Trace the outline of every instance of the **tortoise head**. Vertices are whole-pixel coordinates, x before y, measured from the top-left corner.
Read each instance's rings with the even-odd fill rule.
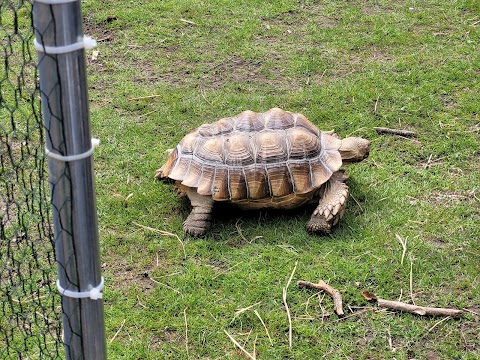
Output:
[[[349,163],[358,162],[368,157],[370,149],[370,141],[362,138],[356,137],[349,137],[341,140],[341,145],[339,149],[343,163]]]

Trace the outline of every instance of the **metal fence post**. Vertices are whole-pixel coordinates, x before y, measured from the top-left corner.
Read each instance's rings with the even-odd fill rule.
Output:
[[[38,0],[33,2],[33,17],[40,78],[40,87],[46,138],[50,183],[52,194],[52,206],[55,240],[56,257],[59,273],[58,287],[62,297],[62,307],[65,351],[68,359],[106,359],[106,349],[103,306],[100,290],[103,285],[100,265],[97,220],[93,174],[92,152],[93,148],[90,131],[86,76],[85,49],[80,1],[70,0]]]

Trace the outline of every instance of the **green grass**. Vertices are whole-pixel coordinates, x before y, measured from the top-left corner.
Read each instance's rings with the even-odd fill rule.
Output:
[[[83,2],[86,33],[100,40],[98,60],[89,60],[89,79],[93,135],[103,140],[95,155],[101,246],[106,280],[105,305],[109,357],[113,359],[240,359],[245,357],[226,336],[225,330],[259,359],[408,359],[412,358],[473,359],[480,357],[479,322],[480,193],[479,136],[480,7],[478,1],[237,1],[88,1]],[[372,140],[372,152],[367,160],[348,169],[352,197],[341,224],[330,237],[311,236],[304,230],[312,209],[289,212],[241,212],[218,208],[212,231],[203,240],[183,236],[182,225],[190,206],[176,196],[172,185],[152,180],[165,158],[165,149],[175,146],[185,133],[198,126],[248,109],[263,111],[275,106],[302,113],[324,130],[334,129],[343,136],[355,134]],[[410,279],[412,265],[412,296],[418,305],[467,308],[474,312],[438,323],[439,319],[372,309],[360,294],[364,288],[384,298],[411,302]],[[298,279],[314,281],[322,278],[341,291],[349,318],[338,321],[329,298],[295,286]],[[293,321],[293,347],[289,349],[287,315],[282,302],[282,291],[296,263],[297,267],[287,294]],[[374,125],[417,131],[416,140],[375,134]],[[184,243],[186,259],[179,240],[140,228],[136,223],[177,234]],[[395,235],[407,240],[406,257],[401,265],[402,248]],[[272,338],[272,344],[254,310],[259,312]],[[257,305],[235,317],[235,310]]]

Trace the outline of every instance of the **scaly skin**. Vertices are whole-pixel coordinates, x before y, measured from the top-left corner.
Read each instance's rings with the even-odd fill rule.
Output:
[[[197,193],[195,188],[191,188],[185,187],[180,184],[177,184],[178,191],[187,195],[192,205],[192,209],[189,215],[183,224],[183,228],[186,233],[195,237],[200,237],[205,235],[211,227],[212,215],[212,211],[214,202],[211,196],[204,196]]]
[[[347,178],[342,172],[336,172],[324,186],[323,194],[321,194],[319,204],[313,213],[310,220],[306,226],[308,231],[314,233],[329,234],[333,226],[337,225],[344,213],[346,207],[348,195],[348,187],[344,182]]]

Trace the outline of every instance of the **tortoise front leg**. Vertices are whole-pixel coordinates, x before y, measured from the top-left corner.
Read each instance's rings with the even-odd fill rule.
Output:
[[[313,213],[310,220],[307,225],[307,229],[309,232],[325,234],[330,233],[333,226],[337,225],[344,213],[346,206],[348,195],[348,186],[344,183],[348,177],[341,172],[335,172],[326,184],[324,184],[323,192],[320,197],[319,204]]]
[[[213,205],[214,202],[211,196],[199,195],[194,188],[189,188],[185,191],[191,203],[192,209],[189,215],[183,224],[183,228],[186,233],[191,235],[195,237],[200,237],[205,235],[211,226],[212,215]]]

